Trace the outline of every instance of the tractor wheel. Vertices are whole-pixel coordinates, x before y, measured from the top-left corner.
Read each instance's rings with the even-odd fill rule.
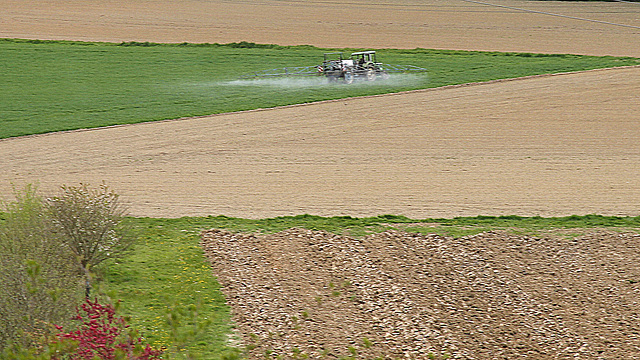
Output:
[[[366,77],[368,81],[375,81],[376,79],[376,71],[373,69],[368,69],[366,73]]]
[[[344,82],[347,84],[352,84],[354,81],[354,74],[351,72],[346,72],[344,75]]]

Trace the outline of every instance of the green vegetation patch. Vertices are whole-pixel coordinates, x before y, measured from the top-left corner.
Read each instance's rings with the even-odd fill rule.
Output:
[[[541,74],[640,64],[640,59],[607,57],[428,50],[378,50],[378,60],[388,64],[413,65],[427,68],[429,73],[393,78],[389,82],[362,83],[352,85],[297,82],[292,83],[237,81],[239,76],[257,71],[288,66],[311,66],[320,64],[324,52],[337,50],[302,46],[288,47],[248,43],[214,44],[93,43],[54,41],[0,39],[0,75],[3,85],[0,89],[0,138],[67,130],[177,118],[270,107],[331,99],[378,94],[464,83]],[[346,53],[363,49],[342,49]]]
[[[132,252],[123,258],[110,262],[101,273],[103,290],[113,298],[120,300],[120,312],[128,317],[130,324],[140,331],[148,342],[155,348],[165,348],[178,359],[186,350],[194,358],[217,359],[233,355],[236,351],[229,346],[232,327],[229,310],[219,285],[212,275],[210,265],[205,261],[199,242],[199,228],[184,222],[159,219],[130,219],[139,239]]]

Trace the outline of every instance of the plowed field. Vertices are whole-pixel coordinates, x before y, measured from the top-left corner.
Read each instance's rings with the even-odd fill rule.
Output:
[[[640,148],[637,143],[640,133],[640,68],[631,68],[511,81],[199,118],[7,140],[0,143],[0,194],[10,194],[10,183],[39,182],[46,191],[64,183],[105,181],[131,203],[134,215],[170,217],[217,214],[256,218],[300,213],[361,216],[393,213],[417,218],[509,214],[546,216],[595,213],[610,215],[640,215]],[[226,42],[235,41],[345,47],[412,47],[624,55],[639,56],[640,30],[463,2],[446,1],[399,1],[376,3],[361,1],[167,1],[41,1],[37,7],[26,1],[8,0],[0,13],[0,37],[124,41]],[[639,25],[640,8],[638,4],[504,1],[499,4],[629,25]]]
[[[593,231],[575,238],[558,233],[535,237],[492,232],[457,239],[435,235],[424,235],[390,231],[358,239],[315,231],[292,229],[281,233],[264,235],[238,234],[218,230],[204,231],[202,244],[234,313],[241,341],[252,348],[249,358],[259,358],[267,351],[286,359],[295,359],[296,351],[313,359],[338,359],[357,353],[359,359],[430,359],[429,354],[449,354],[455,359],[640,359],[638,291],[640,272],[634,261],[639,256],[640,235]]]

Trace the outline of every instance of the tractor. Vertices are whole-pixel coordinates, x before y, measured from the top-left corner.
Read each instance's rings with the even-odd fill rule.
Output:
[[[322,65],[318,67],[318,71],[327,77],[330,82],[335,82],[341,80],[345,83],[350,84],[359,79],[369,81],[373,81],[380,77],[385,80],[389,77],[388,73],[383,69],[382,64],[377,62],[375,51],[365,51],[363,52],[355,52],[351,54],[350,58],[345,59],[342,52],[325,53]]]
[[[380,79],[387,80],[390,73],[407,73],[426,72],[427,69],[412,65],[395,65],[380,63],[376,61],[376,51],[353,52],[347,59],[342,52],[332,52],[324,53],[324,59],[321,65],[315,66],[301,66],[264,70],[243,75],[239,78],[242,79],[276,77],[325,76],[329,82],[342,82],[348,84],[352,84],[355,80],[373,81]]]

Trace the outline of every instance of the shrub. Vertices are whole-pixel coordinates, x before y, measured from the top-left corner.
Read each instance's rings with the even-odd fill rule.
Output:
[[[0,359],[23,360],[155,360],[161,359],[163,351],[153,348],[144,342],[135,330],[130,329],[123,317],[117,316],[113,306],[101,304],[96,300],[86,299],[80,308],[76,309],[75,323],[68,332],[63,331],[64,327],[59,325],[54,326],[58,333],[44,338],[35,346],[24,346],[15,343],[0,353]]]
[[[103,184],[97,189],[91,189],[85,183],[78,186],[62,186],[60,195],[46,199],[46,203],[49,215],[55,228],[63,242],[73,253],[81,270],[85,274],[86,296],[89,297],[91,288],[90,268],[97,265],[105,260],[122,254],[133,244],[134,238],[128,228],[124,226],[122,221],[126,213],[126,209],[121,205],[118,195]]]
[[[61,242],[48,218],[44,214],[43,200],[38,194],[35,186],[28,185],[22,192],[14,190],[15,202],[3,203],[4,219],[0,224],[0,351],[13,343],[29,347],[51,332],[51,323],[65,323],[72,316],[74,307],[80,299],[81,290],[79,271],[72,254]]]
[[[129,248],[134,240],[129,230],[122,222],[125,212],[119,201],[119,196],[103,184],[97,189],[92,189],[82,183],[80,186],[62,186],[59,195],[45,199],[38,195],[36,186],[27,185],[23,191],[14,191],[16,201],[4,204],[4,219],[0,220],[0,320],[0,352],[10,345],[26,347],[33,346],[52,332],[52,323],[65,324],[81,298],[81,278],[85,283],[85,297],[89,298],[91,287],[91,268],[105,260],[119,255]]]
[[[52,359],[87,360],[112,360],[116,359],[139,360],[147,360],[160,359],[163,351],[151,348],[148,344],[144,345],[142,338],[135,331],[130,330],[124,318],[117,315],[113,306],[100,304],[97,300],[86,299],[78,311],[75,319],[81,322],[77,329],[69,332],[58,333],[58,342],[70,342],[71,346],[67,346],[65,351],[53,355]],[[58,330],[62,330],[63,326],[57,326]]]

